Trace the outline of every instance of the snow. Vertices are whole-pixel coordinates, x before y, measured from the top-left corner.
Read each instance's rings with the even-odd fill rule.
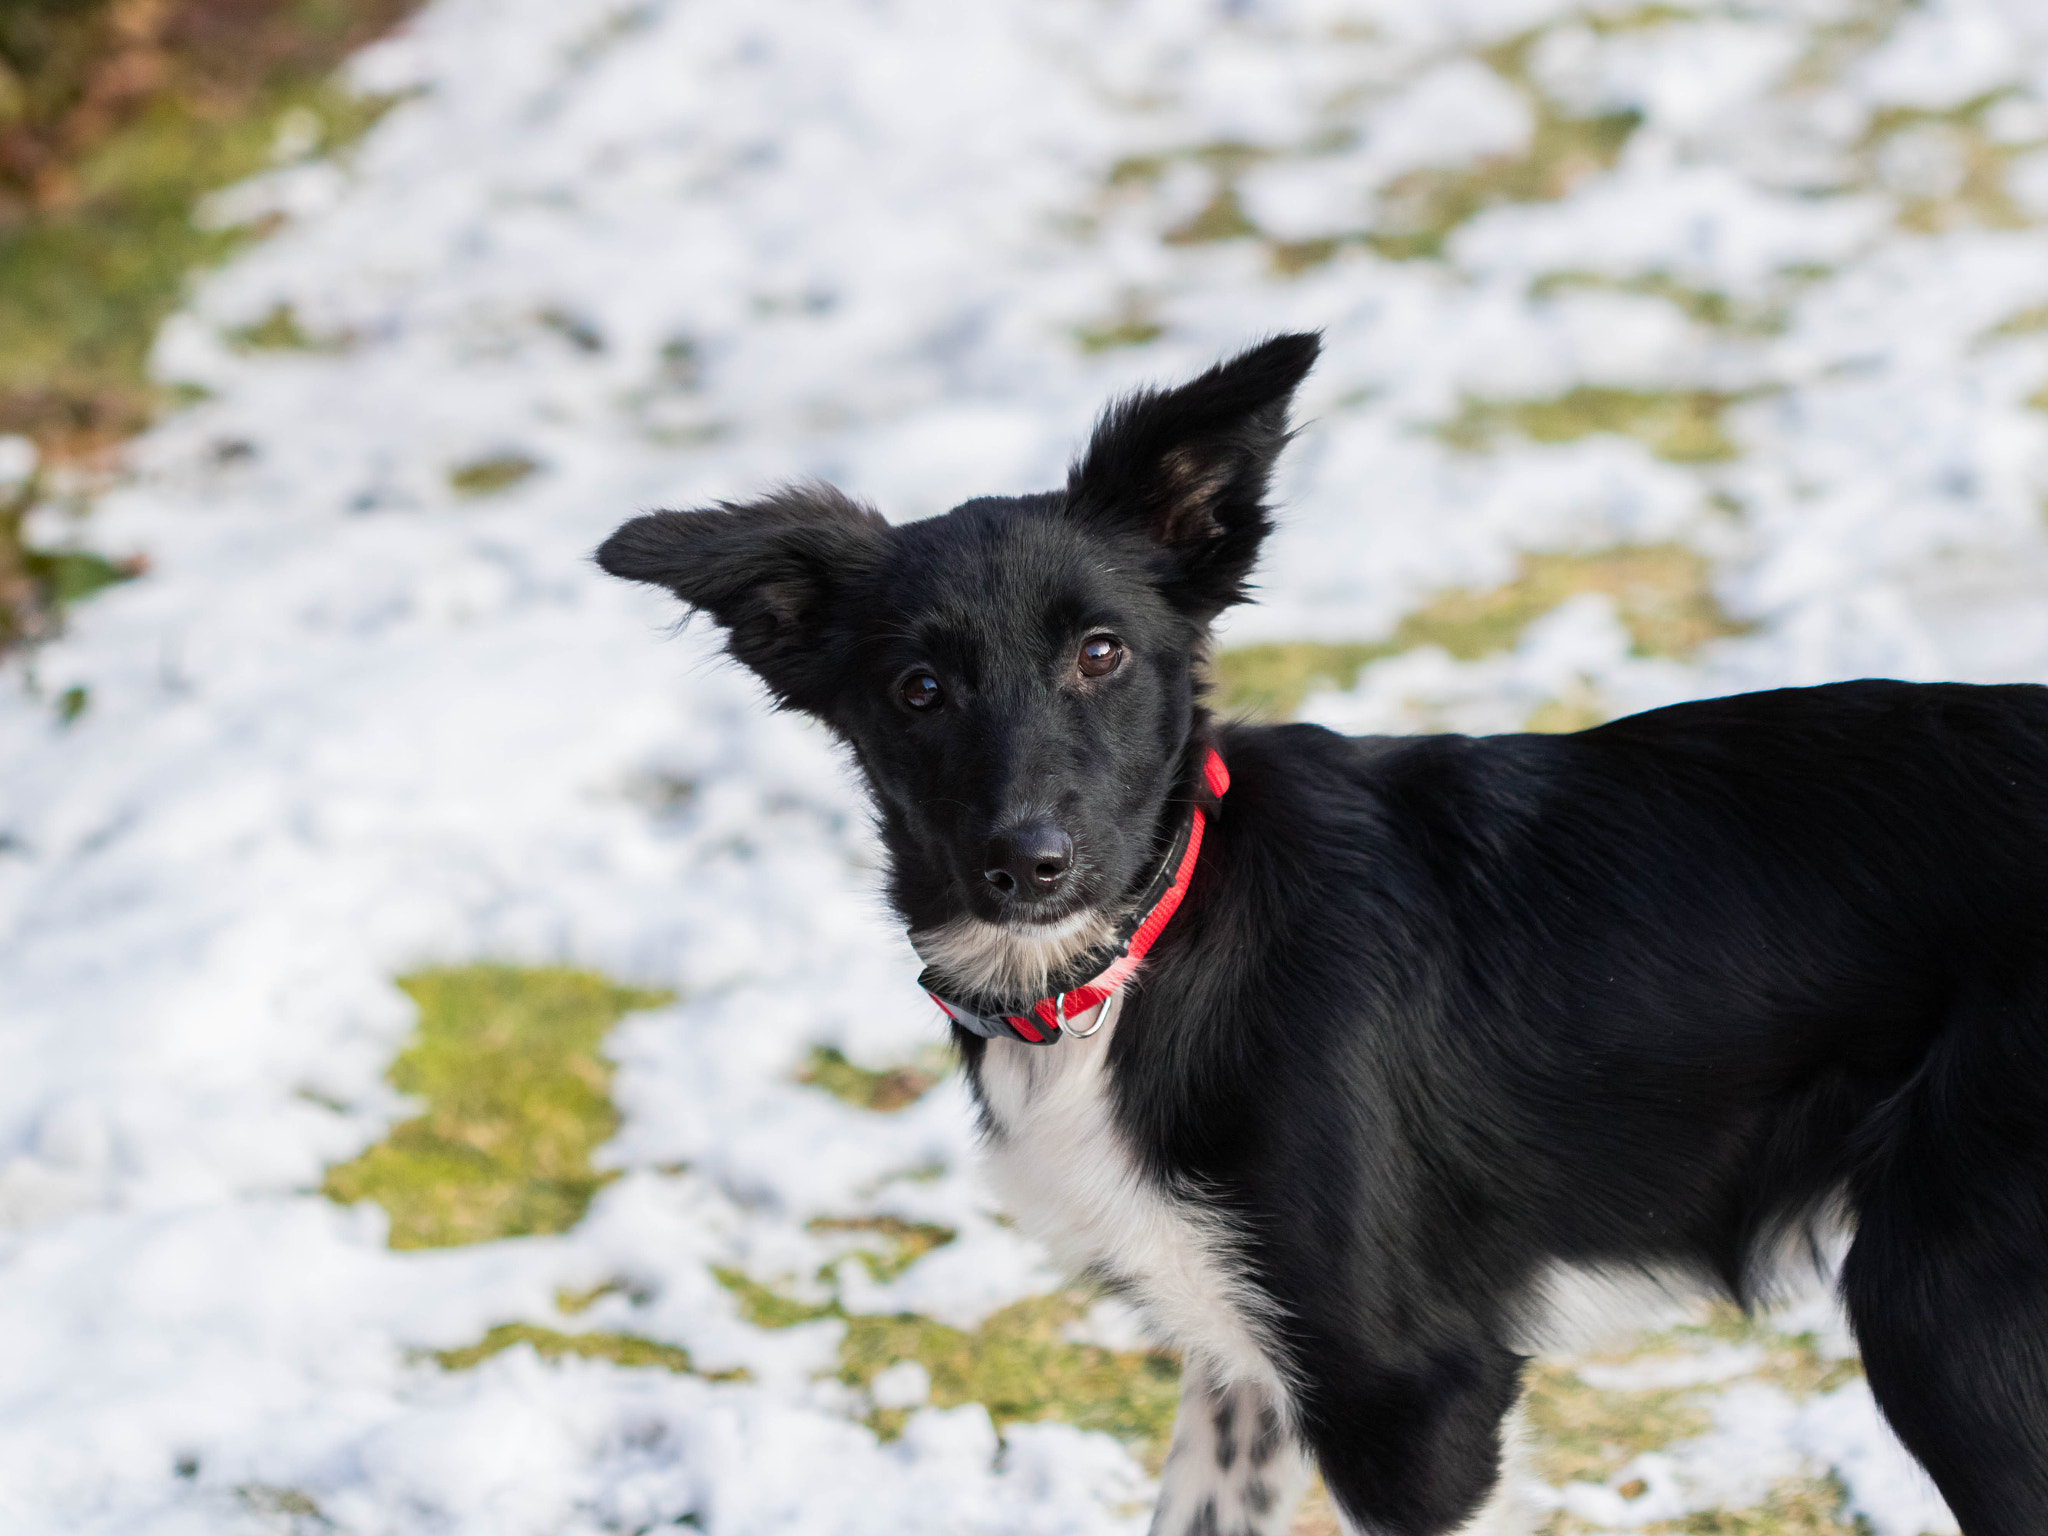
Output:
[[[290,1489],[350,1533],[634,1531],[693,1512],[714,1532],[1139,1531],[1147,1480],[1114,1441],[1051,1424],[995,1431],[982,1408],[918,1408],[900,1440],[879,1444],[830,1368],[841,1323],[752,1328],[709,1266],[783,1282],[836,1257],[810,1218],[884,1213],[961,1233],[886,1284],[840,1266],[849,1312],[914,1310],[963,1327],[1060,1281],[976,1183],[969,1104],[951,1083],[895,1117],[863,1114],[791,1079],[813,1044],[886,1066],[941,1037],[875,889],[875,855],[849,768],[815,727],[779,715],[661,600],[602,580],[586,554],[622,516],[818,474],[904,518],[1055,481],[1101,400],[1291,326],[1325,329],[1258,606],[1230,617],[1225,639],[1376,639],[1436,590],[1508,580],[1520,551],[1679,541],[1710,557],[1722,602],[1757,628],[1683,661],[1635,656],[1607,598],[1576,598],[1482,661],[1410,651],[1306,709],[1346,729],[1512,728],[1553,698],[1630,708],[1733,689],[1858,675],[2048,679],[2048,416],[2024,403],[2048,378],[2048,341],[1997,326],[2048,299],[2048,235],[2038,228],[1911,234],[1893,218],[1941,167],[1912,141],[1863,178],[1859,137],[1882,106],[1946,109],[1992,89],[2021,207],[2048,208],[2040,148],[2048,36],[2025,0],[1919,6],[1830,81],[1800,84],[1796,61],[1838,6],[1744,7],[1681,25],[1617,29],[1561,0],[1274,0],[1221,6],[823,1],[715,7],[662,0],[442,0],[354,64],[360,86],[407,96],[344,160],[293,160],[209,202],[208,221],[285,223],[198,289],[159,339],[158,372],[211,391],[136,445],[134,474],[80,523],[45,508],[37,532],[152,559],[149,577],[94,597],[0,699],[0,961],[9,1067],[0,1090],[0,1512],[10,1530],[137,1535],[291,1529]],[[413,1019],[394,975],[479,958],[582,964],[681,994],[615,1031],[618,1178],[572,1233],[429,1253],[388,1251],[376,1209],[338,1210],[312,1191],[407,1110],[380,1079]],[[1225,175],[1195,150],[1252,145],[1241,201],[1277,239],[1356,233],[1392,177],[1526,146],[1533,108],[1474,51],[1535,26],[1532,73],[1572,109],[1642,112],[1625,154],[1556,201],[1492,207],[1452,235],[1448,263],[1386,261],[1353,244],[1299,275],[1277,275],[1254,242],[1164,243]],[[1757,1493],[1788,1468],[1833,1468],[1885,1536],[1951,1528],[1857,1385],[1801,1404],[1735,1381],[1709,1439],[1642,1472],[1660,1510]],[[1555,395],[1575,385],[1742,390],[1732,463],[1676,466],[1618,437],[1460,454],[1429,433],[1463,398]],[[465,1373],[419,1362],[508,1320],[632,1331],[683,1345],[719,1382],[510,1350]],[[1715,330],[1644,294],[1530,288],[1557,271],[1672,281],[1783,308],[1778,327]],[[320,350],[252,354],[228,339],[285,303]],[[449,472],[509,452],[539,468],[499,496],[463,498]],[[1076,333],[1136,312],[1164,328],[1151,344],[1088,352]],[[566,1321],[551,1297],[618,1276],[637,1289]],[[26,446],[1,440],[0,482],[29,474]],[[1073,1336],[1134,1343],[1113,1310]],[[65,727],[49,701],[75,685],[88,705]],[[1118,163],[1151,155],[1162,174],[1112,180]],[[1661,1516],[1593,1501],[1616,1528]],[[906,1372],[875,1397],[917,1402]]]

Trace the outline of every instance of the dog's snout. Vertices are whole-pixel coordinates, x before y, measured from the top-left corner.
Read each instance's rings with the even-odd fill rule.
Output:
[[[1054,893],[1065,881],[1073,858],[1072,839],[1050,821],[1034,821],[993,838],[988,846],[983,878],[1005,896],[1043,897]]]

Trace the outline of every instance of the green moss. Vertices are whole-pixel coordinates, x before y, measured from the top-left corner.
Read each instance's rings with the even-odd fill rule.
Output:
[[[1738,393],[1708,390],[1640,391],[1582,384],[1556,397],[1528,400],[1493,400],[1467,396],[1457,417],[1438,428],[1438,435],[1455,448],[1475,452],[1486,450],[1502,433],[1513,432],[1540,443],[1556,444],[1604,433],[1635,437],[1659,457],[1677,463],[1723,462],[1739,457],[1739,449],[1722,428],[1727,408],[1748,396]]]
[[[1276,642],[1230,649],[1217,653],[1211,667],[1218,706],[1233,716],[1272,720],[1290,719],[1308,693],[1319,687],[1343,691],[1355,686],[1359,672],[1372,661],[1397,653],[1398,645],[1391,642],[1352,643]]]
[[[1567,697],[1546,700],[1529,715],[1522,726],[1525,731],[1540,733],[1570,733],[1584,730],[1603,723],[1611,717],[1611,713],[1590,687],[1570,693]]]
[[[1425,644],[1437,644],[1462,661],[1512,648],[1530,623],[1576,595],[1601,592],[1613,597],[1636,656],[1690,657],[1705,641],[1748,632],[1720,608],[1710,588],[1711,567],[1700,553],[1680,544],[1648,546],[1625,546],[1585,553],[1536,553],[1525,556],[1515,580],[1494,590],[1462,589],[1445,592],[1402,621],[1396,636],[1404,649]]]
[[[606,1360],[625,1367],[656,1367],[679,1373],[695,1372],[688,1352],[678,1346],[624,1333],[567,1333],[527,1323],[509,1323],[492,1327],[477,1344],[432,1353],[432,1358],[446,1370],[469,1369],[517,1344],[530,1345],[544,1359],[573,1358]],[[711,1379],[742,1379],[744,1372],[718,1374]]]
[[[837,1048],[820,1046],[811,1051],[797,1081],[819,1088],[856,1107],[883,1113],[894,1112],[919,1099],[944,1076],[950,1065],[950,1051],[945,1047],[930,1047],[911,1063],[878,1071],[854,1066]]]
[[[840,1349],[839,1379],[865,1389],[880,1372],[903,1360],[915,1360],[932,1379],[931,1403],[943,1408],[976,1401],[985,1405],[997,1424],[1052,1419],[1110,1433],[1145,1450],[1161,1451],[1169,1436],[1178,1393],[1178,1365],[1170,1355],[1142,1352],[1122,1353],[1065,1341],[1062,1330],[1082,1316],[1092,1298],[1078,1291],[1031,1298],[997,1312],[973,1330],[960,1330],[919,1315],[847,1316],[836,1301],[814,1305],[792,1299],[737,1271],[720,1268],[713,1273],[737,1299],[743,1316],[758,1327],[781,1328],[827,1318],[843,1318],[847,1327]],[[885,1436],[897,1432],[905,1414],[882,1409],[872,1421]]]
[[[1712,594],[1708,561],[1685,545],[1623,546],[1589,553],[1538,553],[1525,556],[1514,580],[1498,588],[1445,591],[1403,619],[1390,640],[1341,644],[1284,641],[1220,652],[1212,664],[1218,704],[1228,713],[1267,719],[1289,719],[1313,687],[1349,689],[1370,662],[1424,645],[1437,645],[1459,660],[1473,660],[1513,648],[1528,625],[1572,597],[1591,591],[1611,595],[1636,655],[1687,657],[1708,640],[1747,633],[1747,627],[1728,617]],[[1578,729],[1604,718],[1595,700],[1561,700],[1539,712],[1529,729]]]
[[[1649,1536],[1869,1536],[1870,1528],[1864,1521],[1848,1516],[1846,1490],[1835,1478],[1798,1479],[1773,1490],[1762,1504],[1743,1510],[1703,1511],[1676,1521],[1652,1523],[1641,1528]]]
[[[958,1233],[941,1225],[907,1223],[892,1215],[850,1218],[816,1218],[806,1225],[812,1233],[858,1233],[866,1240],[853,1254],[877,1283],[893,1279],[926,1254],[953,1241]]]
[[[1987,331],[1979,338],[1980,342],[1993,342],[2013,338],[2036,335],[2048,330],[2048,304],[2038,304],[2012,314]]]
[[[1898,225],[1913,233],[1934,234],[1957,228],[2010,229],[2028,227],[2037,222],[2013,201],[2005,183],[2012,160],[2043,146],[2043,140],[2015,144],[1996,142],[1984,128],[1984,114],[2015,91],[2009,87],[1987,92],[1949,109],[1936,110],[1905,107],[1885,108],[1873,114],[1858,150],[1860,185],[1890,189],[1899,197]],[[1948,156],[1954,173],[1949,185],[1919,187],[1889,185],[1898,178],[1887,175],[1887,164],[1910,135],[1925,138],[1929,152]]]
[[[1527,1372],[1527,1408],[1538,1472],[1554,1485],[1573,1480],[1608,1482],[1637,1455],[1704,1432],[1714,1388],[1629,1391],[1596,1389],[1583,1382],[1570,1361],[1541,1361]],[[1799,1399],[1836,1389],[1860,1373],[1856,1362],[1823,1360],[1811,1335],[1788,1335],[1730,1305],[1718,1304],[1696,1322],[1637,1340],[1627,1352],[1602,1357],[1616,1362],[1732,1344],[1758,1348],[1761,1359],[1742,1379],[1774,1385]],[[1844,1488],[1831,1478],[1793,1480],[1773,1490],[1761,1503],[1743,1509],[1707,1511],[1642,1528],[1669,1536],[1865,1536],[1868,1528],[1846,1515]],[[1602,1529],[1558,1513],[1541,1527],[1546,1536],[1574,1536]],[[1632,1499],[1646,1490],[1639,1480],[1619,1485],[1617,1491]]]
[[[555,1299],[558,1310],[569,1317],[579,1315],[610,1295],[627,1293],[629,1289],[625,1281],[614,1279],[583,1291],[557,1290]]]
[[[425,1110],[357,1158],[329,1169],[323,1188],[338,1202],[375,1201],[390,1213],[393,1248],[439,1247],[566,1229],[580,1219],[594,1193],[611,1177],[592,1168],[589,1154],[615,1131],[618,1117],[608,1097],[612,1065],[598,1052],[602,1037],[623,1013],[666,1003],[670,995],[617,986],[599,975],[567,969],[478,965],[416,973],[398,982],[419,1007],[418,1029],[387,1075],[394,1088],[425,1100]]]
[[[1398,260],[1441,257],[1447,240],[1456,229],[1487,208],[1507,203],[1553,201],[1568,195],[1584,178],[1612,167],[1642,119],[1634,109],[1575,117],[1537,88],[1528,68],[1528,55],[1542,33],[1533,30],[1478,53],[1478,57],[1525,97],[1534,115],[1530,140],[1519,154],[1488,157],[1465,166],[1419,169],[1395,180],[1381,196],[1382,215],[1364,241],[1382,256]]]
[[[996,1313],[971,1332],[914,1316],[850,1318],[841,1351],[841,1379],[864,1388],[879,1372],[902,1359],[916,1360],[932,1377],[932,1402],[941,1408],[974,1401],[984,1404],[997,1424],[1051,1419],[1106,1432],[1133,1444],[1160,1446],[1169,1438],[1178,1396],[1178,1365],[1168,1354],[1124,1353],[1064,1341],[1061,1331],[1085,1311],[1085,1298],[1069,1293],[1028,1299]]]
[[[1745,303],[1722,291],[1693,288],[1661,272],[1623,277],[1585,271],[1562,271],[1545,274],[1532,285],[1531,296],[1539,299],[1574,290],[1606,291],[1647,296],[1668,302],[1693,321],[1706,326],[1748,334],[1771,334],[1783,329],[1786,318],[1783,306]]]
[[[1126,315],[1103,325],[1077,327],[1074,336],[1084,352],[1093,353],[1120,347],[1144,345],[1158,338],[1165,330],[1161,324],[1138,315]]]
[[[358,134],[387,103],[366,103],[321,83],[293,79],[255,92],[255,98],[226,117],[201,102],[166,95],[101,143],[76,166],[76,194],[68,204],[0,223],[0,431],[25,431],[60,457],[94,450],[143,427],[164,403],[144,366],[159,325],[183,298],[189,273],[221,260],[260,231],[198,228],[191,215],[202,195],[265,168],[280,116],[292,110],[316,113],[331,146]]]
[[[390,102],[353,97],[326,79],[340,59],[403,16],[418,0],[167,0],[142,6],[95,0],[14,0],[0,6],[0,365],[0,433],[26,432],[49,460],[103,463],[109,449],[187,393],[150,380],[145,364],[161,321],[182,301],[191,272],[219,261],[261,230],[200,229],[192,215],[203,195],[267,167],[284,120],[316,123],[311,150],[330,153],[358,136]],[[137,572],[83,556],[39,556],[20,545],[18,518],[0,517],[0,648],[52,632],[65,603]]]
[[[1269,263],[1277,276],[1294,276],[1324,264],[1334,257],[1344,242],[1334,236],[1295,242],[1271,242],[1268,249]]]
[[[776,1329],[843,1315],[836,1301],[813,1305],[793,1299],[731,1267],[713,1266],[713,1276],[735,1297],[742,1318],[756,1327]]]
[[[470,461],[451,470],[448,476],[450,487],[461,497],[476,499],[504,492],[526,480],[542,467],[537,460],[519,452],[505,452]]]
[[[41,477],[33,475],[23,487],[0,502],[0,650],[19,640],[40,638],[56,629],[64,606],[144,573],[148,562],[139,557],[115,563],[89,551],[48,551],[28,547],[23,538],[23,525],[44,494]]]
[[[346,350],[353,339],[346,335],[327,337],[316,336],[303,329],[292,303],[278,303],[262,319],[252,325],[231,331],[228,337],[230,344],[240,351],[271,351],[333,353]]]
[[[1710,1416],[1693,1402],[1697,1389],[1626,1392],[1592,1388],[1566,1365],[1538,1360],[1526,1370],[1524,1406],[1533,1439],[1536,1470],[1554,1486],[1573,1480],[1604,1482],[1636,1456],[1706,1432],[1711,1426]]]
[[[264,1520],[268,1529],[279,1529],[295,1533],[331,1530],[335,1528],[314,1499],[300,1490],[261,1483],[247,1483],[235,1486],[234,1492],[237,1503],[247,1512]]]
[[[1169,245],[1209,243],[1255,236],[1260,232],[1243,211],[1234,185],[1228,181],[1221,181],[1207,204],[1184,222],[1168,230],[1162,238]]]
[[[1857,1358],[1830,1358],[1820,1353],[1817,1339],[1811,1333],[1787,1334],[1729,1302],[1718,1302],[1698,1321],[1646,1339],[1637,1347],[1645,1354],[1698,1347],[1703,1342],[1758,1346],[1763,1352],[1762,1361],[1750,1376],[1777,1386],[1799,1401],[1834,1390],[1864,1374]]]

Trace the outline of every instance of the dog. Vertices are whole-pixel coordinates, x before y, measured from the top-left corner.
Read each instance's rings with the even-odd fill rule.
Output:
[[[2048,688],[1861,681],[1684,703],[1566,735],[1343,737],[1312,726],[1220,723],[1203,703],[1211,621],[1242,599],[1272,518],[1268,482],[1318,336],[1274,337],[1176,388],[1135,393],[1106,410],[1061,491],[977,500],[901,527],[825,485],[627,521],[595,555],[610,574],[663,587],[716,621],[780,706],[816,716],[849,748],[873,796],[893,900],[953,1028],[999,1187],[1022,1222],[1068,1264],[1128,1297],[1184,1355],[1183,1393],[1153,1529],[1160,1536],[1279,1533],[1314,1468],[1352,1531],[1417,1536],[1497,1527],[1504,1434],[1526,1357],[1518,1348],[1560,1273],[1684,1274],[1749,1304],[1773,1253],[1833,1215],[1853,1231],[1838,1278],[1875,1398],[1971,1536],[2048,1533]]]

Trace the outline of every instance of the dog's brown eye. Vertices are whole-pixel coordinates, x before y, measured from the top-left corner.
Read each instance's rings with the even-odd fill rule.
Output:
[[[1124,645],[1112,635],[1099,634],[1090,637],[1083,642],[1078,659],[1078,667],[1083,676],[1097,678],[1108,675],[1120,666],[1126,654]]]
[[[929,672],[917,672],[912,674],[899,685],[899,697],[906,706],[914,710],[925,710],[936,706],[942,698],[942,691],[937,679]]]

